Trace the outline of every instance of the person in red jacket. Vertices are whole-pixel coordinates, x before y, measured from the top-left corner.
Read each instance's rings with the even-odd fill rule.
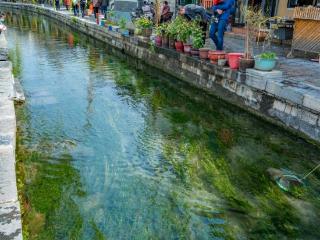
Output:
[[[64,0],[64,4],[66,7],[67,11],[69,11],[71,3],[71,0]]]

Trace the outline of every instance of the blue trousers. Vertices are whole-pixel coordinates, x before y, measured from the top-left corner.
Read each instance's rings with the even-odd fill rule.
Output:
[[[216,46],[216,49],[219,50],[223,50],[223,48],[224,34],[227,23],[227,20],[220,19],[218,22],[219,23],[212,23],[210,27],[210,31],[209,35],[211,39],[212,39]]]
[[[74,16],[79,16],[79,6],[80,5],[76,4],[72,6],[74,7],[73,8]]]

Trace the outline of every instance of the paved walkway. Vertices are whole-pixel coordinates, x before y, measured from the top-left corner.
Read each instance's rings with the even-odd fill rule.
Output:
[[[265,50],[270,51],[277,53],[279,58],[279,62],[276,68],[283,72],[284,78],[285,83],[291,86],[299,86],[303,88],[316,90],[320,91],[320,63],[313,62],[308,59],[296,58],[290,59],[286,58],[287,54],[291,51],[290,47],[283,45],[272,45]],[[244,47],[244,40],[231,37],[226,37],[225,44],[226,51],[231,52],[243,52]],[[261,47],[254,47],[254,53],[257,54],[261,53],[262,49]]]

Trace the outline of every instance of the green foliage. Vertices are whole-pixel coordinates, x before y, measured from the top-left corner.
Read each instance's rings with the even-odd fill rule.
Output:
[[[140,29],[147,29],[152,27],[153,26],[153,22],[149,19],[145,17],[141,17],[141,18],[136,19],[135,24],[136,27]]]
[[[276,59],[277,55],[276,57],[276,53],[272,52],[265,52],[257,56],[259,57],[259,58],[268,60],[272,60]]]
[[[152,42],[150,42],[149,45],[149,50],[153,53],[155,53],[155,44]]]
[[[157,35],[158,36],[165,36],[167,35],[168,23],[161,23],[163,24],[159,24],[156,28],[155,30]]]
[[[73,23],[77,23],[78,22],[78,18],[74,16],[72,16],[71,19]]]
[[[61,154],[58,159],[52,158],[49,155],[52,143],[47,140],[43,140],[38,148],[44,150],[40,152],[29,150],[24,144],[24,139],[20,136],[28,134],[23,130],[28,128],[27,125],[28,117],[23,110],[23,108],[17,108],[18,125],[17,144],[17,161],[16,165],[19,200],[21,205],[23,228],[23,235],[25,240],[42,239],[56,239],[57,236],[69,236],[68,239],[78,239],[81,234],[83,221],[78,208],[73,199],[75,196],[82,197],[83,193],[78,172],[71,166],[72,157],[66,153]],[[64,192],[68,192],[67,197]]]
[[[99,228],[96,223],[95,223],[93,219],[90,222],[90,224],[92,228],[94,231],[94,239],[97,240],[107,240],[106,236],[103,233]]]
[[[198,49],[203,47],[204,46],[203,33],[201,28],[198,23],[199,22],[193,21],[191,25],[191,36],[193,47],[193,48]]]
[[[170,37],[176,39],[178,36],[180,30],[180,26],[186,21],[182,16],[179,16],[176,18],[168,24],[167,31],[167,32],[169,36]]]
[[[126,24],[127,22],[125,18],[121,18],[119,21],[119,25],[120,29],[126,29]]]
[[[115,12],[112,10],[108,10],[107,13],[107,19],[110,19],[115,17]]]

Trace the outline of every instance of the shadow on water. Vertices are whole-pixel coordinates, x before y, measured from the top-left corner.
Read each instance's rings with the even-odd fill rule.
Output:
[[[7,19],[11,51],[10,56],[14,63],[15,73],[21,80],[27,96],[27,104],[18,108],[19,132],[17,156],[18,162],[19,189],[22,193],[24,234],[30,239],[237,239],[320,239],[318,228],[320,210],[319,193],[320,173],[316,172],[309,179],[305,189],[293,195],[282,192],[270,179],[266,172],[269,167],[290,169],[303,175],[319,161],[320,149],[240,110],[153,69],[125,56],[101,43],[44,18],[25,14],[10,14]]]

